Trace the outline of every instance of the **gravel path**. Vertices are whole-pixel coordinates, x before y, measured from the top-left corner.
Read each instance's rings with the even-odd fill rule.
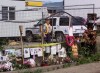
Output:
[[[100,73],[100,62],[96,63],[86,64],[85,65],[75,66],[63,69],[55,70],[56,71],[44,72],[47,73]]]

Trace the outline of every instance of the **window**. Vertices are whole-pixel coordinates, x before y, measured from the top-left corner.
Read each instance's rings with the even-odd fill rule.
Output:
[[[8,15],[7,10],[8,12],[8,7],[2,7],[2,20],[8,20]]]
[[[48,13],[56,13],[56,10],[48,10]]]
[[[15,7],[9,7],[3,6],[2,9],[2,20],[15,20],[15,12],[13,12],[15,9]],[[11,13],[11,11],[12,11],[12,12]]]
[[[85,19],[81,17],[75,17],[73,18],[72,19],[72,25],[84,25],[85,23]]]
[[[15,12],[9,12],[9,20],[15,20]],[[9,7],[9,11],[14,11],[16,9],[13,7]]]
[[[56,26],[56,18],[52,18],[54,19],[50,19],[50,23],[52,27],[52,25],[55,26]]]
[[[69,24],[69,18],[67,17],[65,18],[60,18],[60,26],[68,26]]]

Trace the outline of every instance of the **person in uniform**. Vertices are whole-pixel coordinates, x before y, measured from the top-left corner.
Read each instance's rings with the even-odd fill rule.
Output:
[[[45,23],[43,27],[44,34],[44,38],[45,42],[49,43],[50,41],[51,43],[51,34],[52,28],[50,24],[50,19],[46,19]]]

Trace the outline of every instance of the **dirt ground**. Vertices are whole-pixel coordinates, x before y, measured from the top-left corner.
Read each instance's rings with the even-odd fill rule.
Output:
[[[100,62],[96,63],[85,64],[83,65],[70,67],[66,68],[53,71],[47,72],[44,73],[100,73]]]

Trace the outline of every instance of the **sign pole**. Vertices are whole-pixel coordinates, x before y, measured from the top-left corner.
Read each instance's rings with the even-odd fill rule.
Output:
[[[24,53],[23,40],[22,36],[23,32],[23,26],[20,25],[19,27],[20,33],[20,38],[22,51],[22,62],[24,65]]]

